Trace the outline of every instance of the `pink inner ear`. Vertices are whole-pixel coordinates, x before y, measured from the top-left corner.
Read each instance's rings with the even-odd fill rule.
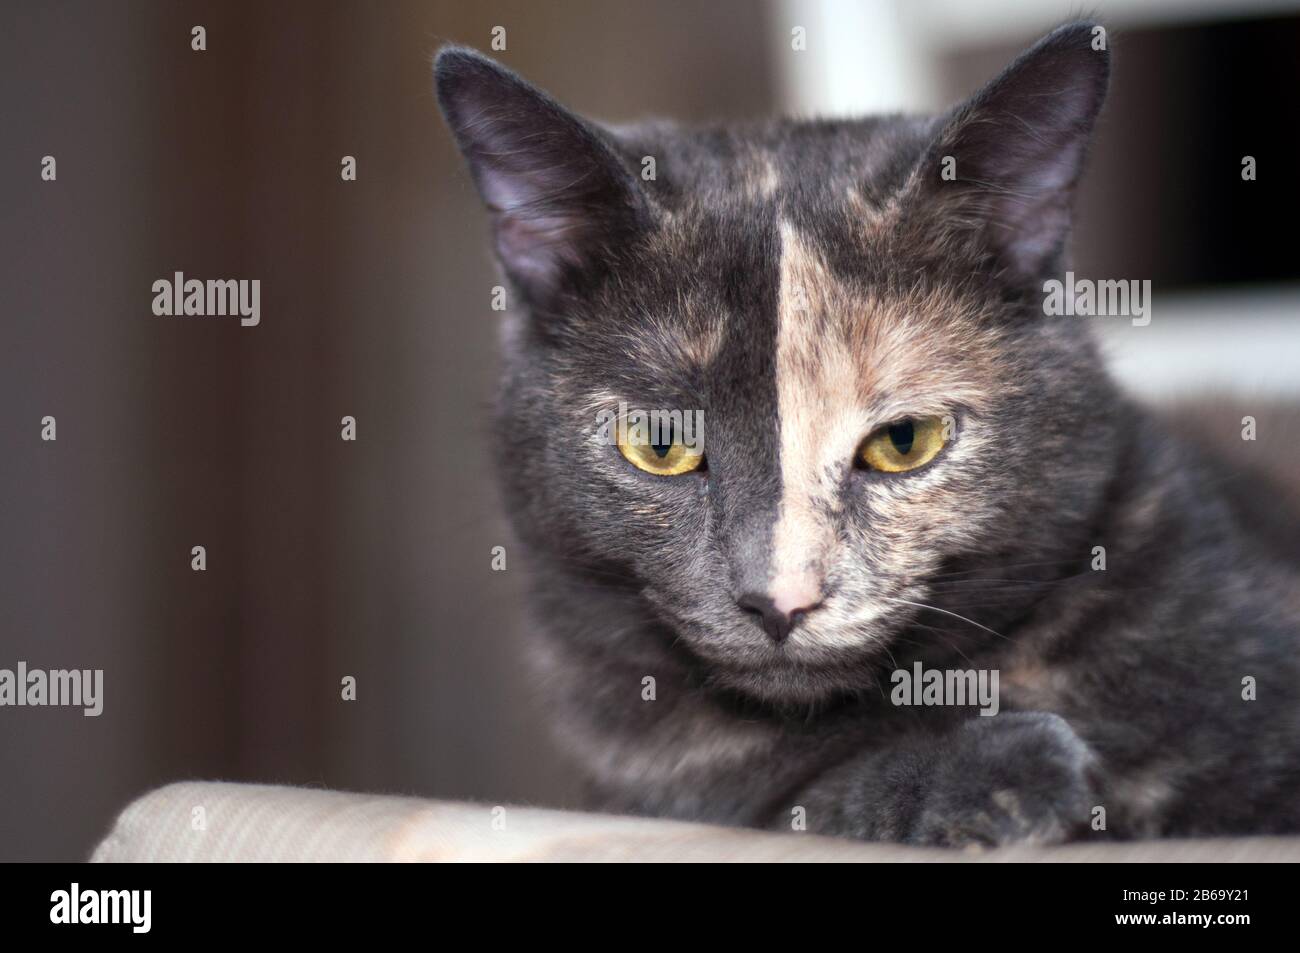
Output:
[[[536,291],[549,292],[557,286],[565,268],[581,266],[590,250],[583,245],[600,226],[591,205],[616,201],[616,195],[599,193],[603,183],[607,193],[613,192],[598,166],[600,158],[557,148],[552,136],[530,137],[522,146],[503,133],[512,130],[499,124],[483,127],[485,136],[490,131],[490,148],[485,148],[478,170],[479,187],[486,203],[494,212],[496,251],[511,277]]]
[[[496,218],[495,227],[497,252],[508,271],[517,281],[552,289],[564,267],[581,265],[581,260],[577,244],[578,224],[572,219],[557,215],[533,215],[502,212]]]
[[[1055,255],[1069,231],[1074,187],[1080,174],[1092,115],[1078,111],[1086,104],[1078,96],[1060,95],[1049,107],[1037,102],[1027,111],[1019,101],[989,105],[962,121],[939,151],[955,155],[959,181],[968,185],[956,201],[970,203],[974,218],[984,224],[988,241],[1011,267],[1023,275],[1034,275]]]
[[[493,213],[496,251],[507,272],[529,298],[554,293],[571,274],[590,265],[623,234],[636,225],[645,206],[637,184],[603,134],[497,64],[473,54],[461,53],[439,58],[439,98],[485,203]]]
[[[1091,130],[1104,98],[1108,69],[1108,57],[1090,47],[1091,34],[1077,28],[1061,29],[1027,52],[957,112],[933,148],[931,156],[955,156],[957,176],[955,203],[967,203],[961,214],[968,220],[981,223],[989,246],[1013,269],[1028,277],[1046,267],[1062,246],[1069,230],[1071,203]]]
[[[1003,245],[1006,254],[1020,271],[1031,274],[1056,250],[1070,226],[1070,191],[1082,164],[1083,140],[1073,140],[1054,151],[1044,150],[1008,159],[1004,173],[1012,183],[1008,192],[994,201],[992,208],[994,240]]]

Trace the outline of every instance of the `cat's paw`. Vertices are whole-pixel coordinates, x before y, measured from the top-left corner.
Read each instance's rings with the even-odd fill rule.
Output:
[[[1095,799],[1091,773],[1095,760],[1091,751],[1062,717],[1044,713],[1015,713],[972,719],[950,738],[950,745],[925,790],[907,840],[918,845],[956,847],[1000,846],[1011,844],[1057,844],[1074,838],[1087,829]]]

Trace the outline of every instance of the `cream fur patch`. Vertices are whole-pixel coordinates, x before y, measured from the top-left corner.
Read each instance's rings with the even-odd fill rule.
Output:
[[[774,532],[769,584],[771,594],[799,592],[816,602],[835,563],[843,487],[861,441],[876,428],[906,415],[943,415],[960,405],[976,410],[988,404],[998,383],[995,333],[986,319],[958,299],[934,290],[890,299],[863,294],[841,283],[792,225],[782,222],[776,363],[782,490]],[[812,615],[806,637],[813,641],[822,625]]]

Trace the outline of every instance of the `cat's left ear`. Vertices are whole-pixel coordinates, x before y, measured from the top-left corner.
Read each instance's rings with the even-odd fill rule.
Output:
[[[1004,72],[953,113],[943,125],[920,167],[921,189],[931,202],[937,202],[942,220],[966,234],[976,229],[979,244],[1016,278],[1032,280],[1057,267],[1070,228],[1072,204],[1092,130],[1105,97],[1110,72],[1105,29],[1090,23],[1073,23],[1057,29],[1020,56]]]
[[[438,101],[485,204],[492,214],[497,254],[509,276],[531,304],[545,310],[561,292],[574,290],[612,264],[619,251],[648,219],[648,204],[634,176],[620,159],[606,135],[500,64],[468,48],[450,47],[441,51],[434,62]]]

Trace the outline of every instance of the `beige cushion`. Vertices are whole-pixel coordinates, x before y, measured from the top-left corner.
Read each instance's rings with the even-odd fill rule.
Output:
[[[102,862],[153,861],[925,861],[1132,861],[1300,861],[1300,838],[1265,838],[1078,845],[1054,848],[1023,847],[983,852],[927,850],[826,838],[799,833],[769,833],[660,820],[349,793],[315,789],[209,782],[172,783],[141,797],[125,809],[91,859]]]

